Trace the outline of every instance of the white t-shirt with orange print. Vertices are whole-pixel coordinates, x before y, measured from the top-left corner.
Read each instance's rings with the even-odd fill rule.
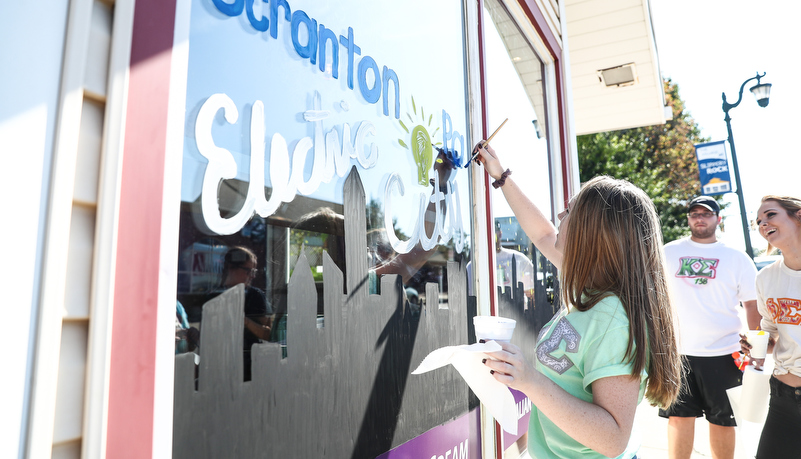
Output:
[[[790,373],[801,377],[801,271],[796,271],[788,268],[782,260],[774,263],[759,272],[756,283],[758,298],[758,309],[762,317],[761,328],[770,333],[771,337],[778,340],[773,351],[773,358],[775,362],[774,373],[779,375]]]

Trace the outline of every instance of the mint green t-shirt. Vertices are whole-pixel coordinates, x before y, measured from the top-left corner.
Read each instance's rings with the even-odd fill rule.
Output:
[[[563,308],[541,331],[538,339],[536,368],[570,394],[584,401],[592,403],[592,383],[600,378],[632,374],[632,363],[623,361],[628,343],[629,321],[622,304],[616,296],[608,296],[587,311],[569,310]],[[555,458],[604,458],[607,457],[581,444],[565,433],[532,405],[529,427],[528,449],[531,456],[538,459]],[[620,458],[633,457],[639,447],[631,444]],[[645,390],[646,373],[642,373],[638,403],[642,400]]]

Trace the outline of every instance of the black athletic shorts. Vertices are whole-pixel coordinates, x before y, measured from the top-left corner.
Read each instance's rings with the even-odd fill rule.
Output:
[[[743,373],[737,367],[731,355],[710,357],[684,356],[686,360],[684,366],[682,387],[677,401],[666,410],[659,410],[659,417],[700,417],[704,415],[711,424],[723,426],[736,426],[734,415],[726,391],[727,389],[741,385]]]

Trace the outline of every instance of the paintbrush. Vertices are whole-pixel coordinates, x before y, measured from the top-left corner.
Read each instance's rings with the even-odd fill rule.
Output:
[[[506,118],[501,124],[489,137],[482,145],[482,148],[487,146],[489,143],[500,130],[508,120],[508,118]],[[476,158],[479,154],[478,150],[465,165],[465,167],[468,167],[471,162],[476,159]]]

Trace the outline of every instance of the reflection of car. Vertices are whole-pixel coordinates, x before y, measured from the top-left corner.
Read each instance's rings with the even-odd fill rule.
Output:
[[[179,261],[179,283],[178,294],[193,293],[208,293],[218,288],[222,281],[221,277],[224,263],[224,257],[230,247],[214,239],[203,239],[192,244],[181,251]]]
[[[754,262],[758,270],[760,270],[778,260],[782,258],[780,255],[769,255],[767,256],[759,256],[754,258]]]

